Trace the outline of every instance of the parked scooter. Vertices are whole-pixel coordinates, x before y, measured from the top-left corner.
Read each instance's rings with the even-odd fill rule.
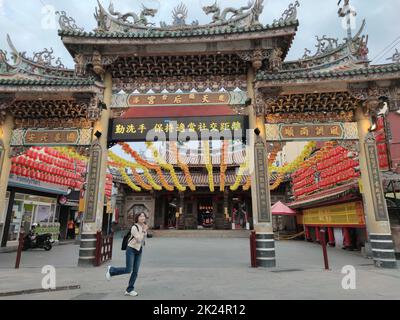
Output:
[[[52,234],[48,233],[40,235],[36,235],[35,229],[38,224],[34,223],[31,229],[28,234],[24,237],[24,241],[23,250],[25,251],[29,249],[39,248],[43,248],[44,250],[48,251],[52,249],[52,245],[54,241],[52,238]]]

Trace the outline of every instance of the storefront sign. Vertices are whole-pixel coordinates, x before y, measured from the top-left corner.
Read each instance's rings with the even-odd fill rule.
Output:
[[[377,153],[376,143],[372,133],[369,133],[366,140],[365,144],[366,158],[368,170],[369,178],[374,209],[376,221],[388,221],[388,214],[385,197],[383,191],[382,181],[381,180],[379,163]]]
[[[267,141],[285,141],[308,140],[337,140],[350,139],[357,140],[358,138],[357,123],[331,123],[327,124],[321,123],[319,124],[306,123],[302,124],[266,124]]]
[[[246,92],[240,91],[238,92],[214,92],[192,93],[187,93],[145,94],[114,94],[112,97],[112,101],[111,108],[126,108],[135,107],[158,106],[176,106],[183,105],[187,106],[194,105],[192,106],[201,105],[243,105],[247,98]]]
[[[365,221],[363,207],[361,202],[357,201],[358,202],[352,202],[341,204],[327,206],[303,210],[303,223],[306,225],[333,226],[341,226],[350,225],[355,226],[355,225],[363,227],[365,226]]]
[[[206,137],[207,133],[221,135],[227,134],[238,139],[245,137],[246,129],[248,129],[248,117],[244,116],[216,116],[212,117],[182,117],[167,119],[163,118],[123,119],[114,119],[110,120],[110,130],[109,141],[152,141],[151,137],[156,135],[160,141],[167,140],[175,140],[181,137],[186,138],[186,134],[190,135],[194,133],[200,139],[202,135]]]
[[[9,179],[9,185],[15,187],[27,188],[32,189],[39,191],[52,193],[57,194],[67,194],[68,192],[68,188],[66,187],[48,183],[26,177],[20,176],[14,174],[10,174]]]
[[[74,129],[56,130],[34,129],[19,129],[13,130],[11,141],[11,146],[33,146],[37,145],[44,146],[71,145],[91,145],[92,133],[93,129],[91,128],[89,129]]]
[[[101,146],[96,142],[92,147],[90,157],[90,163],[87,181],[86,200],[86,209],[84,218],[86,222],[96,222],[97,199],[98,201],[99,182],[101,165],[102,151]]]
[[[258,185],[257,192],[258,222],[271,222],[271,208],[269,186],[268,172],[267,161],[267,157],[266,148],[262,141],[255,142],[255,172],[257,187]]]

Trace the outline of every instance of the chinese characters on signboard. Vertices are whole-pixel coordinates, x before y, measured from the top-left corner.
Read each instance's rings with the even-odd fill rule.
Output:
[[[248,127],[248,122],[247,117],[241,116],[219,116],[215,117],[185,117],[170,119],[161,118],[123,119],[115,119],[111,120],[109,141],[146,141],[149,131],[153,134],[165,134],[165,138],[169,140],[170,136],[182,133],[195,133],[200,136],[202,132],[220,133],[228,131],[232,133],[240,134],[239,137],[245,136],[245,131]]]
[[[43,145],[50,144],[48,145],[67,144],[77,144],[79,139],[79,130],[26,130],[24,138],[24,145]]]
[[[384,198],[382,183],[380,175],[380,171],[375,142],[365,143],[368,169],[369,173],[371,190],[373,200],[375,216],[377,221],[387,221],[388,217],[385,196]]]
[[[128,97],[128,106],[133,107],[148,106],[171,105],[190,105],[221,104],[225,104],[229,103],[230,99],[229,93],[219,92],[221,93],[213,93],[200,93],[178,94],[167,94],[141,95],[133,94]]]
[[[90,160],[89,172],[88,173],[86,195],[86,203],[85,222],[96,222],[96,215],[98,194],[98,190],[101,161],[101,149],[100,145],[96,144],[92,148]]]
[[[341,124],[320,124],[316,125],[308,124],[298,124],[294,125],[280,125],[280,134],[283,139],[291,140],[302,139],[310,139],[314,138],[318,139],[327,138],[342,138],[344,133]]]
[[[256,179],[258,187],[257,189],[258,197],[258,222],[271,222],[270,213],[271,208],[270,204],[269,185],[267,167],[267,156],[264,144],[262,143],[255,143],[255,169]]]

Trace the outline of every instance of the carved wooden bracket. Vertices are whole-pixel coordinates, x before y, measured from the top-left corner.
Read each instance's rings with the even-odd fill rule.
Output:
[[[361,102],[362,104],[363,111],[365,115],[369,115],[375,118],[377,114],[382,107],[384,100],[389,100],[391,95],[389,87],[379,87],[375,84],[374,84],[367,88],[359,88],[349,87],[349,93],[355,98]]]
[[[76,76],[82,77],[87,76],[88,66],[91,65],[94,73],[98,76],[103,77],[105,73],[107,67],[113,63],[118,59],[118,56],[103,56],[99,51],[95,50],[91,56],[88,55],[78,54],[74,57],[75,67],[75,72]]]
[[[11,106],[15,100],[16,97],[14,93],[0,93],[0,125],[4,123],[7,112],[7,111]]]

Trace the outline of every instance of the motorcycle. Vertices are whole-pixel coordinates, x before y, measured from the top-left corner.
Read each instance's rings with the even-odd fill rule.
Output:
[[[34,236],[34,234],[30,232],[30,233],[25,236],[24,239],[23,251],[30,249],[38,248],[42,248],[46,251],[48,251],[52,249],[52,245],[54,241],[52,238],[52,234],[48,233]]]

